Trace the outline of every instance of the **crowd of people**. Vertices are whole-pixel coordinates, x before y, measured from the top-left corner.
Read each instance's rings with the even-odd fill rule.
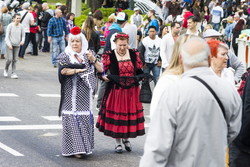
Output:
[[[238,48],[237,39],[243,30],[249,28],[249,2],[234,0],[224,1],[205,1],[201,0],[191,1],[164,0],[156,2],[162,10],[162,17],[154,10],[150,10],[144,17],[138,7],[134,7],[134,14],[129,17],[123,10],[129,8],[129,2],[125,0],[118,0],[115,5],[116,11],[109,16],[107,22],[103,22],[103,16],[100,10],[89,13],[81,28],[74,25],[74,13],[67,12],[67,7],[57,2],[55,10],[50,10],[48,3],[32,6],[27,2],[13,8],[3,6],[0,19],[4,31],[0,36],[1,59],[7,58],[4,70],[4,77],[8,77],[9,66],[12,64],[11,78],[18,78],[16,71],[17,57],[23,59],[29,45],[30,55],[37,56],[39,51],[46,52],[51,52],[51,61],[53,66],[58,68],[58,74],[61,87],[61,96],[59,114],[62,118],[63,131],[62,140],[62,155],[80,158],[93,153],[94,145],[94,137],[93,96],[98,93],[97,104],[98,116],[96,128],[105,135],[115,139],[115,153],[123,153],[123,147],[129,152],[133,150],[129,139],[145,135],[144,116],[140,84],[154,80],[154,89],[150,109],[151,124],[146,138],[144,153],[140,163],[140,167],[165,166],[207,166],[216,167],[225,166],[228,159],[230,167],[243,166],[238,158],[242,154],[250,154],[250,144],[249,89],[249,71],[242,75],[246,70],[243,64],[238,58]],[[237,91],[236,86],[244,75],[241,96]],[[108,7],[113,7],[112,1],[106,0],[103,6]],[[226,158],[229,153],[230,159]]]

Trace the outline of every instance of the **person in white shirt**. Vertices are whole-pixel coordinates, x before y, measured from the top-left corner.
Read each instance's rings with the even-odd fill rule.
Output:
[[[172,22],[174,23],[171,23],[171,32],[163,36],[160,47],[160,55],[162,62],[162,67],[164,70],[167,66],[168,67],[170,61],[172,57],[173,48],[176,40],[178,39],[181,28],[181,27],[180,23],[176,22]]]
[[[139,167],[221,167],[225,166],[225,162],[228,144],[232,142],[240,131],[241,126],[242,108],[241,99],[234,86],[214,74],[209,67],[209,62],[210,48],[204,40],[198,37],[193,37],[182,45],[180,54],[184,70],[181,80],[170,85],[159,81],[159,85],[162,91],[158,93],[159,99],[154,108],[149,108],[152,113],[150,127],[147,136],[144,149],[144,154],[141,159]],[[196,76],[200,78],[212,88],[220,101],[220,105],[208,88],[192,76]]]
[[[223,18],[224,14],[222,7],[220,6],[220,2],[217,2],[215,7],[214,7],[211,12],[212,17],[212,21],[211,21],[213,26],[213,30],[214,29],[217,31],[219,31],[220,26],[221,18]]]
[[[183,32],[182,30],[181,35],[183,34],[194,35],[201,37],[202,37],[202,35],[200,31],[199,30],[198,25],[199,19],[195,16],[189,16],[187,19],[187,29],[183,29]]]
[[[149,35],[142,40],[139,50],[140,51],[143,58],[144,63],[145,61],[144,73],[153,73],[153,78],[155,85],[156,85],[158,78],[159,78],[161,66],[160,65],[160,47],[161,39],[155,34],[157,34],[156,27],[154,26],[149,26],[148,30],[149,34]]]
[[[138,27],[136,28],[141,28],[143,24],[142,25],[143,21],[143,17],[140,13],[140,9],[136,7],[137,8],[134,8],[135,13],[132,15],[131,14],[130,20],[131,24],[134,24]]]
[[[30,25],[34,25],[34,18],[32,14],[32,13],[29,12],[28,9],[30,5],[30,3],[26,2],[24,4],[23,2],[22,8],[23,10],[19,12],[21,16],[21,23],[24,28],[25,34],[25,41],[24,46],[23,44],[20,48],[19,54],[19,58],[24,58],[25,52],[28,45],[31,40],[32,44],[36,45],[36,41],[32,38],[30,38]]]
[[[4,77],[8,77],[8,73],[9,67],[12,63],[11,79],[17,79],[18,77],[16,73],[16,66],[17,58],[20,46],[21,46],[24,44],[25,38],[25,33],[24,28],[20,23],[21,17],[19,13],[16,13],[13,17],[13,23],[11,23],[7,26],[5,40],[7,47],[6,46],[7,55],[5,67],[4,72]]]

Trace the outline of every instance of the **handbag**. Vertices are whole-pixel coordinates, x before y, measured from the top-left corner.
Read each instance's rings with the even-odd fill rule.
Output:
[[[140,102],[145,103],[151,103],[152,96],[152,92],[150,87],[149,80],[147,79],[143,81],[142,84],[140,94],[139,96]]]

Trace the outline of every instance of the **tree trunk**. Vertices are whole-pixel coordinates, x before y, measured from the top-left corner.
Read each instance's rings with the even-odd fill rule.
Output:
[[[99,8],[101,8],[104,0],[87,0],[87,4],[89,8],[90,6],[92,13],[95,13],[93,12]]]
[[[72,0],[67,0],[66,3],[67,8],[68,10],[66,11],[71,12]]]

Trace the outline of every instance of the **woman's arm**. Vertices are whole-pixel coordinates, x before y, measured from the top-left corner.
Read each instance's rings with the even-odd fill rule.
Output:
[[[61,74],[64,75],[72,75],[82,72],[86,71],[88,69],[74,69],[68,68],[64,68],[61,70]]]
[[[93,54],[94,53],[90,52],[86,54],[86,55],[88,59],[95,67],[98,72],[102,73],[103,72],[103,68],[102,65]]]
[[[97,71],[101,73],[104,71],[102,65],[97,59],[96,57],[93,63]]]

